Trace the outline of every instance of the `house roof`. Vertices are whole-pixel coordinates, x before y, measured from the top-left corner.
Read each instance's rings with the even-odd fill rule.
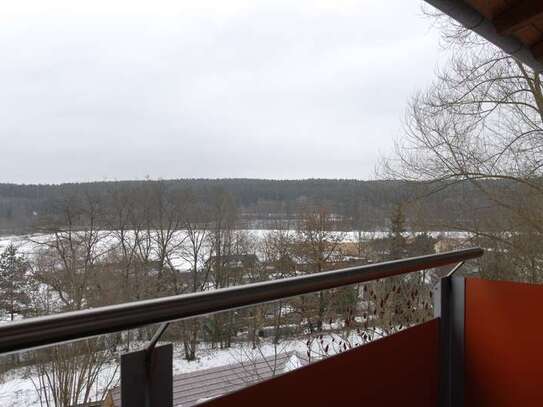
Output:
[[[305,357],[297,352],[286,352],[262,358],[248,360],[238,363],[176,375],[173,378],[173,406],[178,407],[191,406],[203,401],[229,393],[247,386],[284,373],[307,364]],[[121,407],[121,394],[120,387],[115,387],[110,391],[106,405],[116,407]]]
[[[538,72],[543,72],[543,0],[424,0],[428,3],[457,20],[468,28],[476,32],[508,53],[516,57]]]

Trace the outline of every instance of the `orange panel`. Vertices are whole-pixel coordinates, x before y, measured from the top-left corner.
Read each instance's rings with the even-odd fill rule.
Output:
[[[438,380],[438,319],[428,322],[357,348],[329,358],[214,400],[205,403],[206,407],[249,406],[269,407],[307,406],[318,407],[343,406],[414,406],[421,407],[437,405]]]
[[[465,295],[466,302],[465,315],[465,406],[543,406],[543,286],[510,282],[488,281],[477,279],[467,279]]]

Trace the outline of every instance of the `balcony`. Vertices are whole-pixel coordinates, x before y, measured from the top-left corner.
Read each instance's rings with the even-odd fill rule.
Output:
[[[275,405],[281,399],[293,405],[360,405],[383,406],[401,405],[426,406],[524,406],[543,405],[543,396],[540,390],[543,353],[540,348],[541,322],[534,310],[541,306],[543,287],[536,285],[450,276],[441,280],[441,314],[435,319],[371,343],[206,403],[210,406],[253,405]]]
[[[20,321],[0,327],[0,353],[16,354],[22,351],[61,344],[160,323],[152,339],[140,350],[125,353],[120,358],[120,384],[111,386],[104,400],[90,405],[119,406],[184,406],[197,404],[211,406],[249,405],[270,406],[279,404],[328,406],[333,405],[499,406],[542,405],[543,396],[539,390],[543,353],[540,349],[540,319],[537,312],[543,293],[543,286],[460,277],[455,272],[464,262],[482,255],[482,249],[468,249],[458,251],[331,271],[207,292],[130,303]],[[161,339],[172,322],[336,288],[399,276],[448,265],[448,273],[438,281],[433,295],[434,317],[378,339],[356,346],[345,346],[316,361],[299,351],[279,352],[253,359],[249,365],[243,362],[182,374],[173,374],[173,346]]]

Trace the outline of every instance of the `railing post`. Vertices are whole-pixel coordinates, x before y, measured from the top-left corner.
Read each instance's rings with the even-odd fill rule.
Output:
[[[129,353],[121,355],[121,407],[173,407],[173,344],[168,344],[157,347],[153,347],[139,351]]]
[[[464,405],[464,320],[465,290],[465,281],[463,277],[450,275],[441,279],[438,284],[435,299],[434,310],[435,316],[440,318],[440,364],[439,405],[445,407],[455,407]]]

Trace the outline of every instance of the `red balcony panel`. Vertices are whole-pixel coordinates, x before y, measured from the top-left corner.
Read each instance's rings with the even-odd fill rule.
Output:
[[[247,406],[272,407],[301,406],[325,406],[356,405],[379,406],[436,406],[438,393],[438,319],[428,322],[315,363],[310,365],[205,403],[209,407]]]
[[[470,278],[466,280],[465,301],[465,406],[543,406],[543,286],[511,282],[491,281]]]

